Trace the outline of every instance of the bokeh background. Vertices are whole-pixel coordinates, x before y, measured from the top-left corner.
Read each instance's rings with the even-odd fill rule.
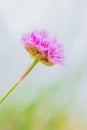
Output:
[[[65,49],[65,68],[57,65],[50,67],[48,67],[39,63],[27,77],[21,85],[5,100],[3,104],[0,105],[0,130],[87,130],[87,0],[26,0],[0,0],[0,98],[20,76],[33,60],[29,55],[22,45],[20,40],[23,34],[31,31],[35,29],[41,30],[42,29],[46,29],[52,36],[56,36],[63,44]]]

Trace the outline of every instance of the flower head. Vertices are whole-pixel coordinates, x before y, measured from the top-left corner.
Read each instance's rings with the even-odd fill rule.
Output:
[[[44,30],[39,31],[35,30],[34,31],[30,33],[26,33],[22,38],[22,42],[23,42],[25,47],[32,57],[33,57],[44,64],[48,65],[49,66],[56,64],[56,63],[62,65],[64,64],[64,51],[63,46],[59,41],[58,42],[56,38],[51,38],[51,36]]]

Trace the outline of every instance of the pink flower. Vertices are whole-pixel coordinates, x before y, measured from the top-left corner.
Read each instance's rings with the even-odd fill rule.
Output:
[[[23,42],[25,47],[27,50],[31,55],[33,57],[45,64],[49,66],[53,65],[57,63],[57,64],[64,65],[64,51],[63,46],[59,41],[58,42],[56,38],[51,38],[51,36],[44,30],[40,31],[34,30],[34,31],[30,33],[26,33],[22,38],[22,42]]]

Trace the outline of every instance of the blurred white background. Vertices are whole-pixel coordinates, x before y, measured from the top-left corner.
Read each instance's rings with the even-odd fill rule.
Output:
[[[38,64],[36,67],[27,78],[24,82],[28,81],[29,82],[34,82],[35,84],[34,88],[33,89],[37,91],[37,89],[41,88],[40,84],[44,84],[44,88],[46,83],[47,84],[51,83],[50,84],[57,81],[62,79],[66,80],[68,87],[72,86],[69,82],[70,78],[74,77],[79,75],[78,82],[76,85],[78,89],[76,99],[76,104],[82,104],[83,108],[87,102],[87,0],[34,0],[0,0],[0,98],[9,88],[19,77],[22,74],[29,64],[31,64],[32,60],[27,52],[24,48],[20,41],[21,38],[24,33],[29,32],[35,29],[41,30],[42,29],[46,29],[52,36],[56,36],[63,44],[65,49],[65,58],[66,56],[65,62],[66,66],[64,67],[63,67],[56,65],[52,67],[48,67],[41,64]]]

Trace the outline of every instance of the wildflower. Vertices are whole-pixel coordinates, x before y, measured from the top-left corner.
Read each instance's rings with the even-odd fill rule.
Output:
[[[57,64],[64,65],[64,51],[63,46],[59,41],[58,42],[56,38],[51,38],[51,36],[45,31],[44,30],[40,31],[34,30],[36,31],[34,31],[30,33],[25,34],[22,38],[22,41],[26,49],[35,60],[34,61],[27,69],[22,75],[19,79],[6,93],[0,100],[0,104],[4,101],[11,92],[21,83],[30,72],[33,68],[39,61],[48,66],[53,66],[51,65]]]
[[[36,30],[30,33],[27,33],[23,36],[22,41],[23,42],[26,49],[30,54],[33,57],[44,64],[49,65],[47,66],[51,66],[57,63],[58,64],[63,65],[64,63],[64,52],[63,45],[59,42],[58,42],[56,38],[51,38],[51,37],[45,30],[39,31]]]

